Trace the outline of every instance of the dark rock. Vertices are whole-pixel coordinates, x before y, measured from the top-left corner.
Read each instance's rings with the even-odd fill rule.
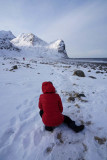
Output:
[[[75,70],[73,75],[76,75],[80,77],[85,77],[85,76],[84,72],[80,70],[76,70],[76,72]]]
[[[26,64],[27,68],[31,65],[30,64]]]
[[[97,70],[95,69],[97,68],[93,67],[90,69]]]
[[[102,70],[102,66],[101,67],[100,65],[99,70]]]
[[[51,147],[47,147],[46,150],[47,154],[48,153],[52,151],[52,148]]]
[[[93,76],[89,76],[90,78],[95,79],[97,78]]]
[[[67,102],[74,101],[75,101],[75,98],[70,96],[67,100],[69,101]]]
[[[18,69],[17,65],[16,65],[11,68],[15,69]]]
[[[87,68],[87,65],[82,66],[85,68]]]
[[[105,144],[105,143],[107,139],[105,137],[101,138],[97,136],[94,136],[94,138],[100,145]]]
[[[100,71],[96,71],[96,73],[102,73]]]
[[[91,72],[91,70],[88,70],[88,72]]]
[[[83,94],[78,94],[78,97],[87,97]]]
[[[77,104],[75,104],[75,107],[79,108],[81,107]]]
[[[60,131],[57,135],[57,139],[58,139],[60,143],[64,143],[63,139],[62,138],[62,133]]]
[[[92,122],[91,121],[87,121],[85,124],[88,126],[92,124]]]

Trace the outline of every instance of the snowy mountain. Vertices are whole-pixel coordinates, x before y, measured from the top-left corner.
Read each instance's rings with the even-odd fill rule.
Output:
[[[17,37],[12,40],[11,42],[16,46],[22,48],[20,49],[26,50],[26,54],[28,55],[29,53],[27,54],[28,50],[30,52],[30,56],[33,52],[34,55],[44,57],[44,56],[46,57],[50,56],[49,57],[51,56],[51,58],[56,57],[63,57],[67,58],[67,54],[65,49],[65,45],[63,40],[58,40],[48,44],[48,43],[44,41],[38,37],[31,33],[26,34],[24,33],[21,34]]]
[[[16,37],[11,33],[13,32],[9,31],[0,31],[0,49],[12,50],[19,51],[19,49],[13,45],[10,41],[14,38]]]
[[[49,58],[68,58],[67,53],[65,49],[65,45],[63,40],[58,40],[48,44],[48,43],[41,39],[35,35],[31,33],[23,33],[16,37],[13,35],[11,31],[0,31],[0,50],[6,51],[5,52],[6,55],[7,53],[7,51],[21,51],[20,53],[20,57],[21,55],[27,57],[42,57]],[[19,54],[18,54],[15,52],[13,54],[13,52],[7,55],[9,55],[16,54],[18,56]]]
[[[32,33],[28,33],[28,34],[23,33],[21,34],[17,37],[12,40],[11,42],[17,46],[24,47],[22,46],[35,47],[46,46],[47,44],[47,43],[39,38],[33,34]]]

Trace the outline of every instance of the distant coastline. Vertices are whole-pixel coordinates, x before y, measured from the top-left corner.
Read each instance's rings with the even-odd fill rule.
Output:
[[[107,63],[107,58],[70,58],[71,61],[78,62],[92,62],[95,63],[93,62],[98,63]]]

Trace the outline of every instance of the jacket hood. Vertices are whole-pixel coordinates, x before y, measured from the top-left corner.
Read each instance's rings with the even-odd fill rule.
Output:
[[[45,93],[55,93],[55,88],[51,82],[43,82],[42,85],[42,92]]]

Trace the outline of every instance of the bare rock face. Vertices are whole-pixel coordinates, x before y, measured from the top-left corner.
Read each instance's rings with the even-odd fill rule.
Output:
[[[81,70],[78,70],[74,71],[74,74],[72,74],[80,77],[85,77],[85,75],[83,71]]]
[[[65,44],[63,40],[60,40],[58,46],[58,52],[61,52],[66,53],[65,46]]]
[[[10,41],[14,38],[16,37],[11,33],[13,32],[10,31],[0,31],[0,49],[12,50],[19,51],[21,50],[19,49],[13,45]]]

